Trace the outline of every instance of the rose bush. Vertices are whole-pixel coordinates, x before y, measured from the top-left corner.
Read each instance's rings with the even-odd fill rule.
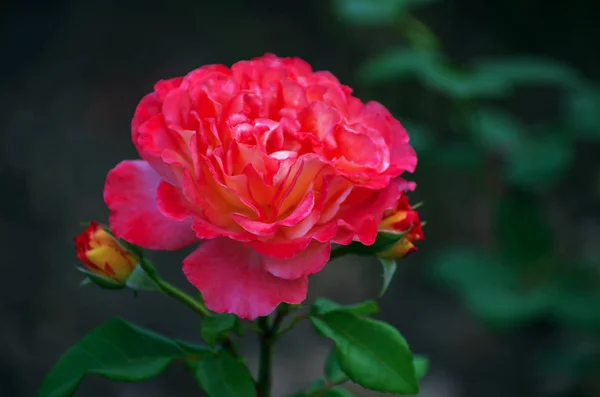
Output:
[[[221,65],[203,66],[180,78],[159,81],[152,92],[140,101],[132,121],[132,140],[143,160],[123,161],[108,173],[103,197],[111,211],[110,226],[115,235],[137,245],[151,249],[174,250],[205,239],[183,262],[183,269],[189,281],[201,291],[207,307],[215,312],[229,312],[248,319],[267,315],[281,302],[297,304],[306,298],[309,275],[320,271],[330,258],[331,243],[346,245],[355,240],[367,245],[374,243],[384,211],[393,208],[403,191],[415,186],[397,177],[405,171],[413,172],[417,161],[406,131],[384,106],[376,102],[364,103],[351,95],[352,90],[327,72],[313,72],[307,63],[297,58],[281,58],[269,54],[255,59],[236,63],[231,68]]]

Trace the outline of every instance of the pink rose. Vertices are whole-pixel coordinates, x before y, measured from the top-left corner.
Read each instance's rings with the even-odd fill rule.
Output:
[[[345,245],[355,240],[367,245],[374,243],[384,211],[392,209],[408,183],[397,177],[404,171],[414,172],[417,159],[405,130],[384,106],[376,102],[362,103],[329,72],[313,72],[307,63],[297,58],[280,58],[269,54],[249,61],[241,61],[228,68],[222,65],[203,66],[180,78],[159,81],[152,92],[143,98],[137,108],[132,123],[132,139],[143,160],[123,161],[108,173],[103,197],[111,211],[110,225],[116,236],[149,249],[175,250],[205,239],[183,262],[183,269],[189,281],[201,291],[207,307],[216,312],[229,312],[248,319],[269,315],[280,302],[298,304],[306,298],[309,275],[320,271],[328,261],[332,242]]]

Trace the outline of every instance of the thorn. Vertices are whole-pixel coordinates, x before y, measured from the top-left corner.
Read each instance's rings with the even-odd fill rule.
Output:
[[[414,210],[419,208],[425,203],[421,201],[421,202],[418,203],[412,206],[411,205],[411,209],[413,209]]]
[[[91,283],[91,279],[88,277],[84,278],[79,284],[79,287],[83,287]]]

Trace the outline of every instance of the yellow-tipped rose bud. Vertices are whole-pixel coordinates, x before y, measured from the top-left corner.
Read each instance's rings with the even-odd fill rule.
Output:
[[[112,280],[123,285],[139,262],[135,255],[124,247],[109,233],[99,224],[95,222],[91,222],[88,228],[79,235],[75,237],[75,247],[77,251],[77,257],[84,263],[88,270],[95,274]]]
[[[393,209],[386,211],[379,227],[379,232],[398,233],[406,233],[393,247],[383,252],[378,253],[377,256],[388,259],[399,259],[417,250],[417,248],[413,243],[416,241],[424,239],[422,228],[422,224],[417,211],[412,208],[409,203],[408,198],[404,192]]]

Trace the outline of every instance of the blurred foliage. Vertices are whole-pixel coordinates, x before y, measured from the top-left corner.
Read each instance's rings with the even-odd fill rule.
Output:
[[[421,86],[419,98],[410,98],[413,103],[430,103],[439,108],[423,112],[401,106],[402,100],[385,103],[405,125],[420,157],[420,167],[441,168],[463,175],[474,175],[479,178],[489,210],[489,236],[482,241],[447,247],[428,245],[427,250],[434,253],[430,268],[432,278],[440,287],[454,292],[468,310],[491,327],[506,330],[516,330],[540,321],[549,321],[565,333],[574,331],[593,335],[586,349],[564,348],[543,353],[538,370],[547,376],[557,370],[571,375],[574,387],[585,380],[600,377],[600,297],[600,267],[597,259],[585,252],[564,249],[564,233],[555,218],[556,196],[573,172],[579,147],[600,142],[600,85],[588,80],[577,70],[557,60],[531,55],[514,55],[487,57],[464,63],[455,62],[442,50],[443,42],[426,24],[414,15],[424,7],[435,7],[444,1],[389,0],[381,1],[355,0],[333,0],[334,13],[348,29],[361,29],[364,35],[386,33],[385,48],[377,47],[357,70],[358,85],[374,92],[395,90],[399,93],[408,85],[416,83]],[[529,91],[538,90],[534,100],[558,104],[556,111],[546,111],[542,120],[531,122],[513,103]]]

